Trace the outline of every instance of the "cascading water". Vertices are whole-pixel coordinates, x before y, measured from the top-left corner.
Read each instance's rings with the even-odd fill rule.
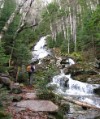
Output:
[[[99,86],[97,85],[93,85],[85,83],[84,83],[77,81],[73,80],[71,77],[71,75],[66,75],[62,73],[61,74],[53,77],[53,80],[51,84],[56,84],[58,88],[57,89],[59,93],[67,94],[72,95],[88,95],[93,94],[93,89]]]
[[[67,75],[66,76],[63,72],[63,69],[61,69],[61,73],[58,75],[53,77],[53,79],[51,83],[47,85],[57,85],[57,87],[55,91],[57,92],[55,93],[62,94],[64,96],[70,96],[75,99],[81,101],[97,106],[99,109],[100,107],[100,97],[95,95],[94,93],[93,95],[93,89],[98,87],[99,85],[100,87],[100,85],[84,83],[79,81],[74,80],[71,78],[71,74]],[[48,49],[47,51],[46,43],[47,45],[46,40],[46,38],[49,36],[43,36],[45,37],[41,37],[39,41],[35,46],[33,52],[32,50],[33,57],[32,61],[36,60],[40,60],[39,61],[47,56],[51,54],[51,53]],[[98,116],[97,115],[97,113],[93,112],[92,113],[90,112],[91,113],[87,115],[87,118],[86,118],[86,115],[83,115],[85,116],[79,114],[79,117],[78,117],[74,119],[95,119],[93,118],[92,117]],[[66,62],[65,67],[67,67],[75,64],[75,62],[73,61],[74,60],[70,58],[66,60],[67,64]],[[74,112],[72,111],[71,113],[71,110],[73,110],[74,110],[73,106],[72,109],[71,108],[71,107],[70,105],[70,110],[69,114]],[[69,118],[67,119],[70,119],[70,116],[68,116]],[[90,117],[92,118],[88,118],[88,117]],[[72,116],[73,118],[73,113]],[[40,61],[39,63],[41,63]]]
[[[94,97],[92,96],[96,96],[93,94],[93,89],[98,88],[100,85],[96,84],[91,84],[85,83],[78,81],[74,80],[71,78],[71,74],[67,75],[66,76],[63,72],[63,68],[61,71],[61,74],[58,75],[53,77],[53,79],[51,83],[49,84],[51,85],[55,85],[57,86],[56,91],[57,93],[62,94],[65,96],[68,95],[72,96],[76,96],[78,100],[89,103],[96,106],[100,108],[100,101],[98,101],[99,99],[98,97],[97,100],[92,98]],[[69,62],[69,66],[70,66],[74,64],[76,63],[70,58],[69,59],[65,61]]]
[[[46,39],[48,36],[49,35],[42,37],[41,37],[39,41],[35,46],[33,52],[32,51],[33,56],[32,60],[36,59],[40,60],[38,59],[43,59],[45,57],[51,53],[49,52],[51,51],[47,50],[46,46],[47,42],[46,44]]]

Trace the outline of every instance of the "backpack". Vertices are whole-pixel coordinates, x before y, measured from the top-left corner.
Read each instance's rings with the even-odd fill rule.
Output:
[[[34,72],[34,67],[30,65],[28,66],[27,67],[27,72]]]
[[[32,72],[31,65],[27,66],[27,70],[26,68],[27,72]]]

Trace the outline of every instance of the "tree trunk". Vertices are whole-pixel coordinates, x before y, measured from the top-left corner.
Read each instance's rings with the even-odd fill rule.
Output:
[[[100,108],[97,107],[91,104],[89,104],[85,102],[78,101],[73,99],[70,99],[66,97],[63,97],[63,99],[69,102],[76,104],[80,106],[89,108],[98,109],[100,110]]]
[[[30,9],[34,0],[31,0],[29,4],[29,6],[25,13],[24,13],[24,16],[22,16],[21,20],[20,20],[19,26],[16,32],[15,33],[14,37],[13,37],[13,46],[12,45],[11,54],[10,54],[10,58],[9,58],[9,68],[11,64],[11,59],[12,59],[13,51],[14,50],[15,40],[17,36],[23,29],[28,27],[25,27],[26,26],[26,18],[30,10]],[[35,26],[35,25],[32,25],[32,26]],[[29,28],[29,27],[28,28]]]
[[[17,83],[19,73],[20,71],[20,67],[18,66],[16,77],[16,81]]]
[[[95,106],[96,105],[89,104],[85,102],[75,100],[67,97],[63,97],[57,94],[58,93],[55,94],[53,91],[54,94],[63,99],[64,100],[68,101],[68,102],[76,104],[80,106],[89,108],[96,109],[100,110],[100,108]]]

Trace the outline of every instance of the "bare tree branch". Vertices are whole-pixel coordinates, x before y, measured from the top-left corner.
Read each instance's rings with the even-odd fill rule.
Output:
[[[24,17],[23,15],[20,21],[19,26],[16,32],[15,33],[14,37],[13,38],[13,47],[12,47],[10,56],[9,61],[9,67],[10,65],[13,53],[15,42],[15,40],[18,34],[23,30],[25,29],[23,28],[29,28],[27,27],[26,26],[26,18],[28,14],[30,11],[32,4],[34,0],[31,0],[27,10],[24,14]],[[34,26],[36,26],[35,24]]]
[[[17,6],[15,10],[11,15],[8,20],[5,24],[5,25],[2,29],[1,33],[0,34],[0,43],[1,41],[1,40],[4,36],[8,29],[10,25],[13,21],[17,13],[18,14],[19,13],[22,7],[25,3],[25,2],[29,0],[25,0],[24,2]]]

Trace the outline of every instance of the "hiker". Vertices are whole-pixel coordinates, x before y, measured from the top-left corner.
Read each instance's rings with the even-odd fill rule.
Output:
[[[29,81],[30,86],[32,83],[32,74],[34,73],[35,67],[33,64],[31,64],[27,66],[27,69]]]

